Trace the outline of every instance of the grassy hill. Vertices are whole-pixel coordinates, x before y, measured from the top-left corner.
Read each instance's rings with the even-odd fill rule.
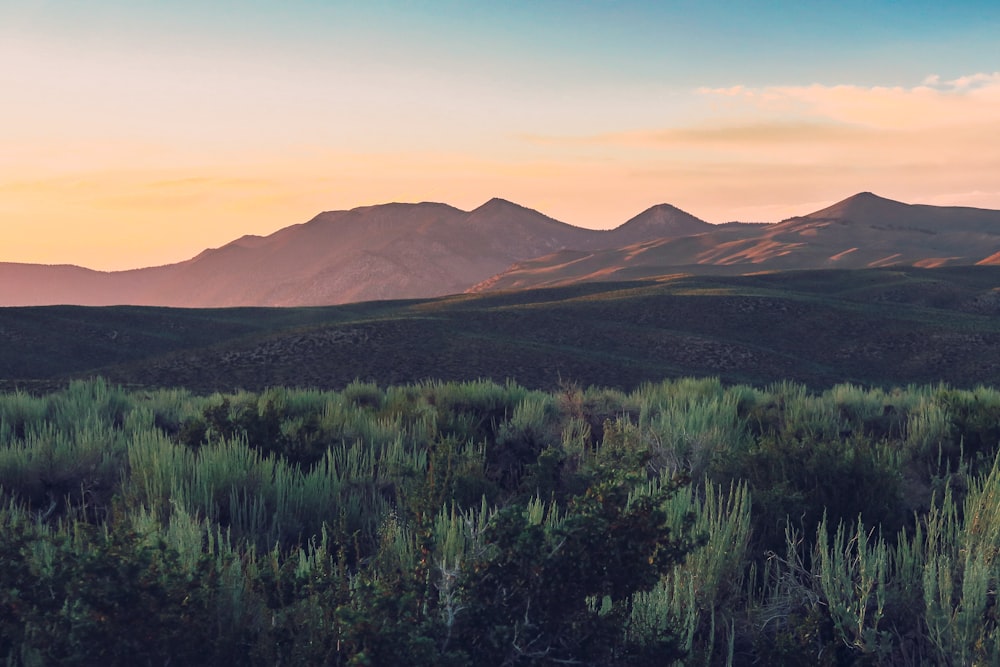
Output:
[[[60,306],[0,309],[0,389],[45,390],[64,385],[68,379],[98,375],[132,387],[183,386],[201,392],[282,385],[340,389],[355,379],[396,384],[423,380],[513,379],[529,387],[551,388],[563,381],[626,388],[667,377],[716,375],[725,381],[762,384],[785,379],[820,387],[846,381],[884,386],[943,381],[960,387],[997,381],[1000,368],[1000,266],[784,272],[751,276],[675,277],[649,281],[583,284],[559,288],[463,295],[426,300],[372,302],[333,307],[201,309]]]

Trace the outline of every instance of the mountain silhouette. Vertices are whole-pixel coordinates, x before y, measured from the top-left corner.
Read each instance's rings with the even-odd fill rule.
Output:
[[[631,219],[611,232],[616,242],[635,243],[656,238],[688,236],[710,231],[716,227],[670,204],[660,204],[649,208]]]
[[[469,212],[442,203],[388,204],[321,213],[308,222],[283,228],[267,236],[244,236],[218,248],[208,249],[188,260],[175,264],[117,272],[98,272],[79,267],[0,263],[0,305],[147,305],[185,307],[282,306],[327,305],[372,300],[428,297],[461,292],[520,261],[568,248],[590,250],[712,226],[670,207],[672,216],[642,215],[614,230],[604,231],[575,227],[509,201],[496,198]]]
[[[558,285],[582,281],[645,278],[677,273],[730,274],[809,268],[859,268],[898,265],[925,267],[1000,263],[1000,211],[906,204],[862,192],[819,211],[773,224],[710,224],[667,203],[653,206],[612,230],[591,230],[570,225],[498,197],[468,212],[442,203],[394,203],[321,213],[307,222],[290,226],[266,236],[245,236],[176,264],[102,273],[76,266],[0,263],[0,305],[141,305],[182,307],[313,306],[376,300],[429,297],[473,291]]]
[[[742,274],[766,271],[830,268],[855,269],[897,265],[929,268],[954,265],[993,264],[1000,262],[1000,211],[965,207],[942,207],[907,204],[863,192],[821,210],[773,224],[729,224],[715,226],[705,232],[647,241],[621,247],[609,247],[592,252],[558,253],[517,264],[469,290],[512,289],[562,285],[583,281],[649,278],[670,274]]]

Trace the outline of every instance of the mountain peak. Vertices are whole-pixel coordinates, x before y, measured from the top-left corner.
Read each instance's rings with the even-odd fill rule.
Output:
[[[641,216],[653,214],[660,214],[665,215],[677,213],[687,214],[683,210],[669,203],[660,203],[651,206],[633,218],[634,219]]]
[[[506,211],[530,211],[534,212],[533,210],[511,201],[498,197],[493,197],[469,213],[497,212]]]
[[[542,221],[548,225],[556,225],[562,228],[570,228],[567,224],[549,217],[538,211],[504,199],[495,197],[468,213],[467,219],[470,224],[488,227],[499,224],[507,225],[516,222],[517,226],[522,226],[529,220],[532,225]]]
[[[864,191],[851,196],[840,202],[836,205],[849,206],[856,206],[869,207],[873,206],[906,207],[910,206],[910,204],[883,197],[868,191]]]
[[[853,201],[858,201],[862,202],[867,201],[894,201],[883,197],[881,197],[870,191],[862,191],[843,200],[844,202]]]
[[[814,219],[842,219],[858,221],[873,218],[898,215],[911,207],[909,204],[881,197],[871,192],[864,191],[851,196],[828,207],[803,217]]]
[[[662,203],[653,206],[625,222],[614,231],[629,231],[634,233],[641,231],[655,231],[663,236],[681,236],[695,234],[711,230],[712,225],[670,204]]]

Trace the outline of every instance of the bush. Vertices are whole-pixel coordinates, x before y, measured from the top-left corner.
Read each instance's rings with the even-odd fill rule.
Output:
[[[546,514],[516,505],[502,511],[490,522],[483,534],[484,555],[465,565],[460,598],[466,609],[459,618],[456,638],[469,654],[488,664],[556,664],[578,662],[600,665],[660,664],[680,655],[669,632],[647,639],[645,646],[629,643],[622,630],[633,594],[650,589],[685,556],[691,547],[686,535],[672,535],[662,503],[677,487],[665,486],[660,493],[629,499],[629,488],[619,479],[598,483],[570,502],[565,516],[553,516],[554,506]]]
[[[149,546],[135,533],[119,529],[105,536],[78,527],[71,533],[54,533],[36,529],[23,521],[12,522],[9,518],[0,535],[0,609],[0,655],[32,662],[67,665],[110,665],[165,664],[172,661],[194,665],[214,663],[211,613],[212,582],[207,560],[192,578],[179,564],[177,554],[160,541]]]
[[[880,526],[887,534],[898,530],[906,520],[900,488],[901,474],[897,460],[888,451],[864,438],[834,439],[793,438],[786,434],[762,436],[747,449],[719,462],[713,475],[721,485],[742,479],[748,483],[753,500],[755,531],[753,552],[762,556],[767,551],[781,552],[785,542],[784,527],[787,520],[807,534],[813,534],[825,515],[832,526],[851,521],[860,515],[867,525]]]

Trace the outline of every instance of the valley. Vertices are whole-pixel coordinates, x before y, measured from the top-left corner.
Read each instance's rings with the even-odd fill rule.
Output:
[[[356,379],[383,385],[426,380],[510,379],[530,387],[552,389],[564,381],[627,388],[668,377],[705,376],[758,385],[788,379],[819,388],[846,381],[878,386],[941,381],[968,387],[995,381],[1000,372],[1000,266],[797,271],[744,276],[676,276],[644,281],[582,283],[556,288],[487,292],[418,300],[380,301],[316,308],[179,309],[126,306],[92,308],[59,306],[0,309],[0,376],[3,390],[58,388],[70,379],[99,375],[128,387],[184,387],[201,392],[255,390],[277,385],[340,389]]]

